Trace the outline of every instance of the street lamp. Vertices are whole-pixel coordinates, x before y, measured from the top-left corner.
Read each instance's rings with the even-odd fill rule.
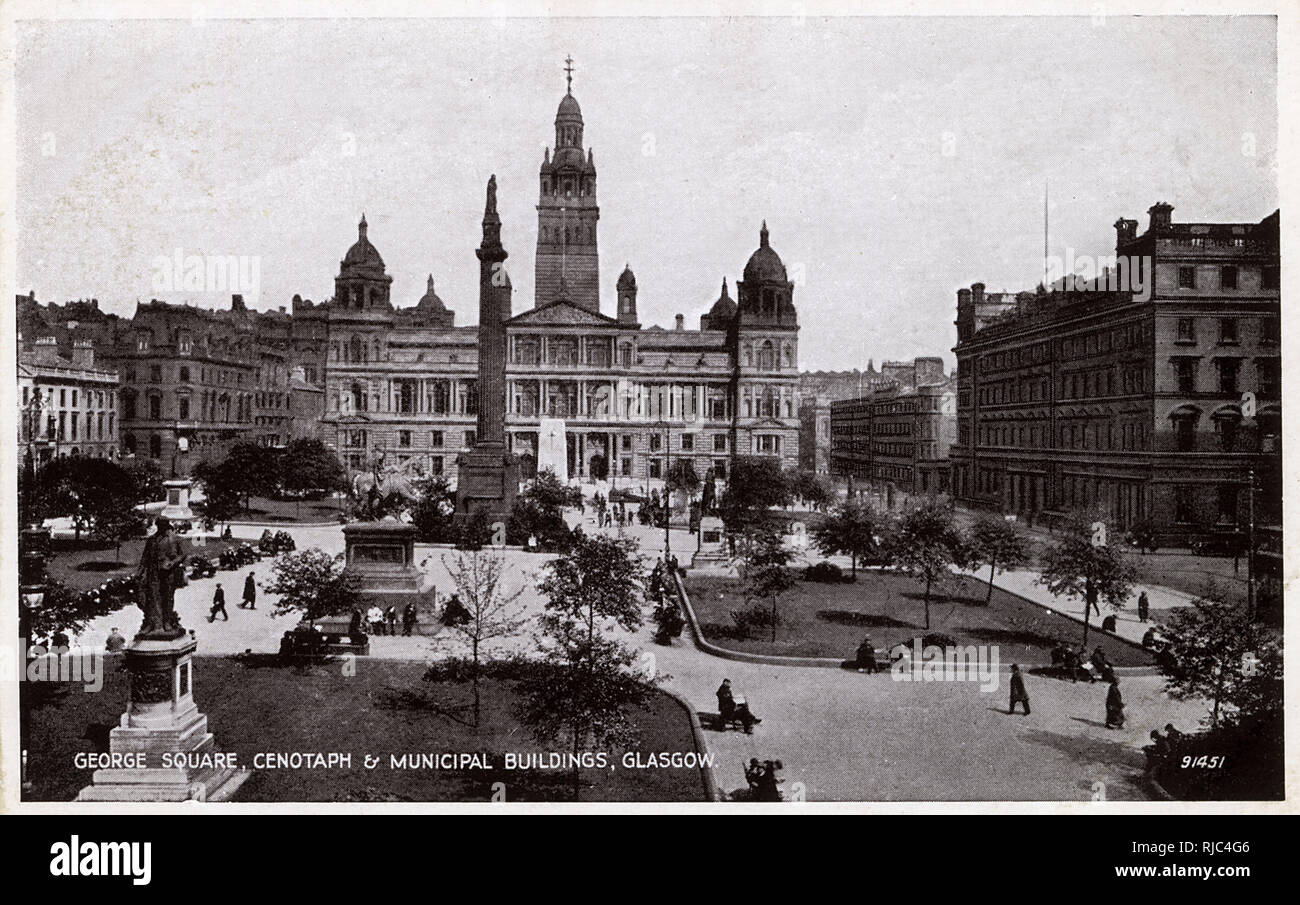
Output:
[[[664,557],[666,563],[670,555],[670,530],[671,508],[669,493],[669,477],[671,470],[670,431],[670,425],[667,419],[663,419],[655,424],[657,428],[662,423],[664,430]]]

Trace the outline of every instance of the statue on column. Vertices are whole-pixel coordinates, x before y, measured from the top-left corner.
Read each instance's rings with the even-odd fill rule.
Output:
[[[701,510],[703,514],[714,514],[716,507],[716,473],[714,467],[707,468],[702,487]]]
[[[137,638],[170,640],[185,635],[184,630],[174,609],[174,592],[184,581],[184,550],[181,541],[172,533],[170,520],[159,516],[155,522],[156,530],[145,542],[136,574],[138,589],[138,604],[144,616]]]

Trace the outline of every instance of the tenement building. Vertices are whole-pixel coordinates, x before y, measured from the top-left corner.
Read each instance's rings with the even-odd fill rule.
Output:
[[[1253,473],[1258,519],[1278,519],[1281,432],[1279,258],[1279,214],[1243,223],[1173,223],[1170,204],[1151,206],[1148,229],[1138,236],[1136,220],[1120,219],[1116,224],[1116,258],[1093,283],[1011,294],[988,294],[980,282],[957,292],[958,434],[951,453],[955,494],[966,502],[1028,517],[1059,517],[1074,512],[1103,515],[1121,529],[1146,520],[1171,540],[1244,525]]]
[[[871,394],[830,403],[830,469],[832,474],[910,493],[940,494],[949,492],[949,448],[956,435],[956,406],[954,380],[945,373],[942,358],[921,356],[911,363],[888,362],[884,370],[888,375]]]
[[[100,311],[97,300],[42,305],[31,295],[18,298],[18,325],[24,334],[75,360],[79,349],[88,350],[120,379],[120,407],[112,440],[122,456],[154,459],[166,475],[187,475],[200,460],[221,458],[236,441],[278,446],[296,437],[315,435],[323,410],[324,323],[320,307],[294,299],[294,311],[255,312],[246,307],[240,295],[233,296],[230,309],[219,310],[155,300],[139,304],[130,319]]]
[[[20,333],[17,338],[18,352],[18,398],[19,456],[30,456],[33,463],[38,465],[62,456],[83,456],[114,459],[118,457],[118,376],[116,372],[96,365],[93,344],[84,338],[73,341],[69,356],[60,355],[57,338],[51,335],[39,336],[30,341]]]
[[[614,315],[601,312],[596,230],[595,172],[591,148],[583,152],[583,117],[571,83],[556,112],[554,156],[548,152],[541,167],[535,289],[532,307],[506,321],[506,442],[527,475],[541,464],[574,477],[603,477],[638,483],[662,477],[673,462],[688,458],[702,477],[710,467],[724,477],[732,454],[774,456],[792,468],[798,461],[798,327],[791,282],[764,226],[733,297],[724,278],[719,296],[692,330],[680,313],[672,329],[641,325],[637,309],[638,283],[629,265],[616,280]],[[432,275],[422,298],[414,305],[395,304],[386,268],[362,218],[356,242],[341,260],[333,299],[324,304],[327,329],[325,440],[335,444],[346,466],[360,470],[381,450],[387,462],[431,473],[451,473],[461,452],[476,444],[478,328],[454,325],[454,314],[435,293]]]

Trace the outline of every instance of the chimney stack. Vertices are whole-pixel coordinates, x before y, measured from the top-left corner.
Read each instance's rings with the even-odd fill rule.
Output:
[[[1150,218],[1150,224],[1149,229],[1152,231],[1167,229],[1171,225],[1173,206],[1165,202],[1156,202],[1148,211]]]
[[[679,313],[675,317],[675,327],[676,331],[681,332],[684,330],[684,315]]]

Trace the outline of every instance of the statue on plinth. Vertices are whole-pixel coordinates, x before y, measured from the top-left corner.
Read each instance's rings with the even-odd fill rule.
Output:
[[[399,520],[406,511],[422,497],[415,488],[409,475],[395,465],[385,465],[386,454],[381,450],[374,450],[370,470],[357,474],[352,485],[353,510],[359,519],[366,521]]]
[[[135,638],[143,640],[170,640],[184,636],[185,632],[174,609],[174,595],[176,588],[184,583],[184,548],[182,542],[172,533],[170,520],[161,516],[156,519],[156,530],[145,542],[136,573],[138,588],[138,604],[143,614],[143,622]]]

